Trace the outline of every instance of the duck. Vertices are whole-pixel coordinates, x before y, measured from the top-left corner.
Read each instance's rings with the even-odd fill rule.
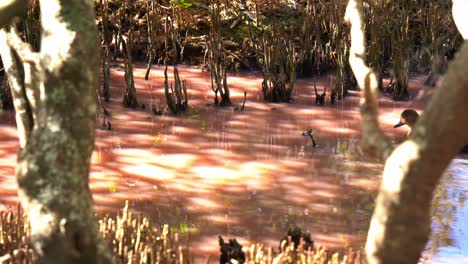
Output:
[[[410,127],[410,129],[412,129],[418,120],[420,116],[415,110],[411,109],[406,109],[401,113],[400,117],[400,121],[396,124],[395,123],[394,128],[397,128],[406,125]]]
[[[396,124],[395,123],[394,128],[397,128],[406,125],[410,128],[410,131],[408,132],[408,136],[411,132],[411,129],[414,127],[418,120],[420,116],[416,110],[412,109],[406,109],[401,113],[400,117],[400,121]],[[460,153],[468,154],[468,144],[461,149]]]

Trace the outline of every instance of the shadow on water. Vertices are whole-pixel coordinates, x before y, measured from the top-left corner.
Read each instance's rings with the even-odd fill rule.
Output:
[[[101,212],[115,212],[128,199],[133,210],[141,212],[157,223],[167,223],[190,241],[195,256],[202,258],[207,254],[218,255],[217,235],[237,238],[244,246],[259,242],[276,247],[289,226],[297,225],[311,232],[314,240],[333,249],[342,250],[347,247],[360,248],[364,243],[383,167],[382,162],[361,150],[360,142],[360,118],[358,110],[358,95],[356,91],[335,106],[315,107],[312,79],[299,80],[294,91],[295,104],[275,104],[263,102],[261,96],[261,75],[257,73],[232,75],[228,80],[233,102],[239,104],[247,90],[246,112],[237,112],[231,108],[221,109],[205,105],[213,102],[213,95],[209,86],[209,74],[193,68],[179,67],[181,79],[186,79],[188,84],[190,113],[176,117],[169,114],[157,117],[150,112],[152,103],[164,109],[163,71],[159,66],[153,70],[150,81],[143,81],[144,66],[140,65],[135,71],[137,94],[140,105],[145,104],[145,109],[131,110],[122,108],[120,102],[124,90],[123,71],[113,69],[111,102],[106,106],[111,112],[112,130],[98,130],[91,168],[91,187],[96,207]],[[18,145],[13,113],[1,113],[0,118],[0,198],[2,209],[17,202],[14,170]],[[443,251],[449,237],[454,241],[459,241],[451,234],[464,235],[457,227],[462,221],[456,220],[462,207],[457,206],[449,220],[445,217],[447,209],[435,209],[434,231],[429,248],[436,258]],[[403,138],[406,131],[392,128],[401,111],[412,102],[394,102],[385,98],[380,100],[380,121],[385,132],[397,142]],[[464,185],[452,183],[458,181],[444,179],[437,193],[438,205],[459,202]],[[454,179],[466,172],[466,160],[458,159],[452,165],[449,173]],[[316,149],[301,133],[311,128],[319,145]],[[421,85],[423,79],[413,78],[410,84],[414,90]],[[448,226],[436,222],[438,213]],[[319,78],[317,85],[322,86],[327,82]],[[101,124],[100,115],[96,124]]]

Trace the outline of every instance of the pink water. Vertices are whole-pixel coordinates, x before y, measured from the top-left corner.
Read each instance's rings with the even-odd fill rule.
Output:
[[[123,71],[116,69],[112,71],[112,100],[106,106],[112,114],[110,120],[113,130],[97,130],[96,145],[92,160],[91,186],[97,210],[114,212],[128,200],[133,209],[142,213],[158,223],[168,223],[190,240],[195,257],[203,258],[211,254],[215,260],[218,254],[217,235],[236,237],[246,248],[249,244],[259,242],[276,247],[289,226],[297,225],[310,232],[317,243],[339,250],[349,247],[360,248],[364,243],[383,166],[382,161],[363,151],[360,144],[360,118],[358,108],[358,93],[354,92],[334,106],[319,107],[314,105],[313,79],[300,79],[292,96],[297,100],[295,104],[273,104],[263,102],[261,94],[261,75],[256,73],[245,73],[228,76],[232,99],[235,104],[241,104],[244,90],[247,94],[246,112],[237,112],[232,108],[220,109],[207,104],[214,102],[208,74],[191,67],[180,67],[181,79],[187,79],[191,112],[178,116],[167,113],[162,116],[153,115],[150,106],[154,103],[164,108],[163,68],[154,68],[148,81],[143,81],[144,69],[140,64],[135,71],[138,102],[145,105],[146,109],[132,110],[122,108],[120,103],[124,90]],[[463,216],[468,210],[461,198],[466,193],[468,161],[460,156],[450,168],[438,192],[440,210],[434,210],[434,231],[426,256],[432,260],[455,256],[468,257]],[[0,118],[0,199],[3,209],[17,202],[14,169],[18,145],[13,113],[1,113]],[[393,128],[402,110],[410,106],[420,110],[425,101],[397,102],[384,98],[379,101],[381,126],[395,143],[402,141],[407,130]],[[411,83],[411,93],[416,95],[424,80],[424,76],[413,76]],[[313,129],[318,146],[314,148],[301,133],[308,128]],[[455,201],[462,203],[450,212],[440,206]],[[316,81],[320,91],[325,82],[323,78]],[[100,127],[102,115],[97,122]]]

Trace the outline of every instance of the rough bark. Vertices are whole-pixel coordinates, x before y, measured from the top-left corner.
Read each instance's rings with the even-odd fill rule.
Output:
[[[468,121],[466,100],[468,100],[468,77],[466,61],[468,61],[468,43],[466,40],[457,57],[449,67],[440,88],[434,95],[426,109],[424,114],[413,129],[408,139],[396,148],[386,160],[381,188],[378,196],[369,231],[366,246],[368,263],[417,263],[421,253],[427,241],[430,228],[430,210],[432,195],[443,172],[451,160],[468,139],[466,132],[468,128]],[[363,117],[363,136],[381,140],[383,134],[377,123],[376,82],[372,72],[365,64],[365,53],[364,36],[362,22],[362,0],[350,0],[347,9],[346,20],[351,23],[352,45],[351,49],[350,62],[359,84],[363,90],[361,104],[368,107],[361,107],[361,113]],[[380,147],[381,151],[388,153],[389,147]]]
[[[21,149],[18,156],[17,174],[20,202],[30,218],[32,244],[39,255],[42,263],[111,263],[112,259],[107,247],[98,232],[98,228],[94,214],[88,182],[90,159],[94,143],[95,116],[96,110],[95,91],[98,86],[99,54],[98,36],[94,22],[94,2],[89,0],[60,0],[58,1],[41,1],[42,36],[41,51],[37,53],[32,52],[29,46],[21,41],[13,29],[0,31],[0,50],[13,92],[20,138]]]
[[[7,27],[9,28],[0,30],[0,55],[2,59],[10,88],[12,93],[15,110],[20,148],[24,148],[28,137],[32,130],[34,123],[33,107],[37,101],[38,83],[32,81],[37,79],[37,73],[33,71],[37,61],[37,56],[31,53],[31,49],[28,45],[18,41],[19,37],[13,27]],[[29,90],[29,98],[26,88],[27,84],[32,84]],[[31,78],[26,79],[27,75]]]

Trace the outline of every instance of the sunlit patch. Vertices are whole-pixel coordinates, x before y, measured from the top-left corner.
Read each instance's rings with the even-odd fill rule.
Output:
[[[337,248],[349,246],[349,245],[352,241],[356,239],[355,236],[347,234],[339,233],[329,233],[325,234],[314,234],[313,238],[319,244],[328,247],[333,248]]]
[[[111,189],[111,185],[114,192],[117,190],[117,185],[114,181],[113,183],[113,179],[108,179],[110,180],[102,181],[93,181],[90,185],[90,189],[94,192],[109,192]]]
[[[155,180],[164,180],[171,179],[175,177],[174,172],[171,170],[160,168],[162,167],[146,164],[139,164],[137,165],[126,165],[122,166],[121,170],[124,172],[148,179]]]
[[[136,164],[144,162],[151,163],[146,165],[150,167],[143,166],[142,168],[161,172],[164,170],[155,165],[159,165],[162,167],[177,169],[182,168],[187,168],[196,160],[196,156],[191,154],[183,154],[161,155],[157,155],[151,151],[140,150],[136,149],[127,149],[121,152],[120,151],[116,152],[123,156],[119,157],[119,159],[121,162],[129,164]],[[147,175],[152,172],[149,171],[143,174]],[[139,167],[143,165],[135,165],[135,167]],[[164,173],[165,176],[168,173]]]
[[[214,167],[200,166],[198,167],[193,167],[191,170],[195,175],[213,184],[226,184],[233,180],[237,179],[240,177],[239,173],[233,170],[221,167]]]
[[[310,211],[314,213],[318,213],[322,214],[331,213],[333,212],[333,207],[331,204],[317,203],[312,203],[308,205],[309,211]]]
[[[186,192],[196,192],[198,195],[212,192],[212,190],[208,188],[209,189],[205,188],[202,184],[196,183],[190,183],[186,180],[182,180],[178,181],[173,181],[166,183],[166,187],[170,188],[174,190]]]
[[[153,137],[153,145],[155,146],[159,146],[161,144],[166,142],[168,138],[167,136],[160,133],[156,133],[158,134]]]
[[[241,179],[242,178],[247,179],[247,184],[252,187],[254,187],[257,189],[268,189],[268,185],[269,183],[267,177],[266,179],[266,174],[267,174],[271,167],[271,166],[258,162],[246,162],[248,163],[243,163],[240,168]]]
[[[112,183],[109,183],[108,190],[109,188],[109,192],[117,192],[117,186],[114,182],[110,182]]]
[[[346,135],[353,135],[357,134],[357,131],[354,129],[343,127],[333,126],[335,127],[327,127],[320,129],[323,131],[324,131],[335,134]]]
[[[192,163],[196,161],[196,156],[191,154],[170,154],[168,155],[164,155],[160,156],[153,161],[158,164],[177,169],[188,168]]]
[[[17,158],[17,154],[16,153],[7,155],[6,152],[2,151],[1,150],[0,155],[2,157],[0,160],[0,166],[8,166],[14,168],[14,167],[16,163]]]
[[[194,135],[199,133],[199,130],[193,128],[177,126],[174,126],[171,130],[178,134],[189,135]]]
[[[315,109],[310,108],[308,109],[299,109],[295,111],[296,113],[301,115],[308,114],[315,114],[319,113],[319,112],[316,107]]]
[[[153,156],[152,155],[151,151],[146,150],[142,149],[126,148],[128,149],[119,150],[121,149],[113,150],[116,153],[114,154],[118,154],[122,156],[125,156],[134,161],[141,161],[141,158],[145,158]]]
[[[192,197],[194,198],[190,198],[191,205],[195,207],[198,207],[206,209],[214,210],[222,208],[223,206],[218,203],[217,203],[212,200],[200,197]]]
[[[378,184],[375,180],[367,178],[359,177],[352,177],[347,183],[348,185],[359,188],[367,190],[377,190],[379,185]]]
[[[214,239],[212,238],[214,237],[201,237],[197,242],[193,242],[193,247],[195,247],[201,252],[205,254],[209,254],[218,253],[219,251],[219,247],[218,240]]]
[[[0,133],[3,138],[6,139],[8,138],[17,140],[18,138],[18,133],[16,127],[4,126],[0,126]]]
[[[93,172],[92,170],[90,173],[90,178],[94,179],[92,180],[102,181],[100,180],[106,181],[110,181],[114,179],[118,178],[119,175],[118,174],[111,171],[102,169],[98,170],[94,170],[96,168],[93,168]]]
[[[101,152],[99,151],[93,151],[91,158],[91,163],[93,164],[97,163],[101,161]]]
[[[309,202],[310,204],[311,196],[311,195],[309,191],[305,189],[300,187],[300,185],[295,185],[297,186],[292,185],[291,187],[291,185],[287,187],[289,191],[288,192],[288,200],[289,200],[298,204],[302,204],[307,205]]]
[[[310,193],[315,196],[323,198],[335,198],[339,195],[337,194],[339,193],[333,192],[322,190],[312,190]]]
[[[218,224],[238,224],[239,222],[240,221],[236,218],[231,217],[233,216],[225,215],[215,214],[211,214],[203,217],[205,219],[210,222]]]
[[[403,178],[409,168],[409,164],[410,164],[414,161],[419,159],[419,155],[420,147],[413,140],[407,140],[396,148],[387,160],[385,166],[383,174],[384,175],[383,182],[383,188],[388,192],[395,193],[401,191]]]
[[[286,183],[300,184],[304,181],[303,177],[293,176],[284,176],[279,179],[281,182]],[[288,185],[291,186],[295,186],[293,185]]]
[[[77,33],[70,28],[67,23],[63,23],[60,19],[42,19],[43,29],[43,36],[42,41],[44,45],[40,47],[42,54],[47,54],[46,58],[48,59],[44,66],[51,71],[59,71],[63,65],[72,55],[71,51],[72,43],[75,39]],[[47,5],[47,8],[41,8],[41,10],[43,17],[50,17],[57,18],[61,16],[62,6],[55,0],[56,3],[51,3]],[[45,98],[42,95],[41,98]]]

